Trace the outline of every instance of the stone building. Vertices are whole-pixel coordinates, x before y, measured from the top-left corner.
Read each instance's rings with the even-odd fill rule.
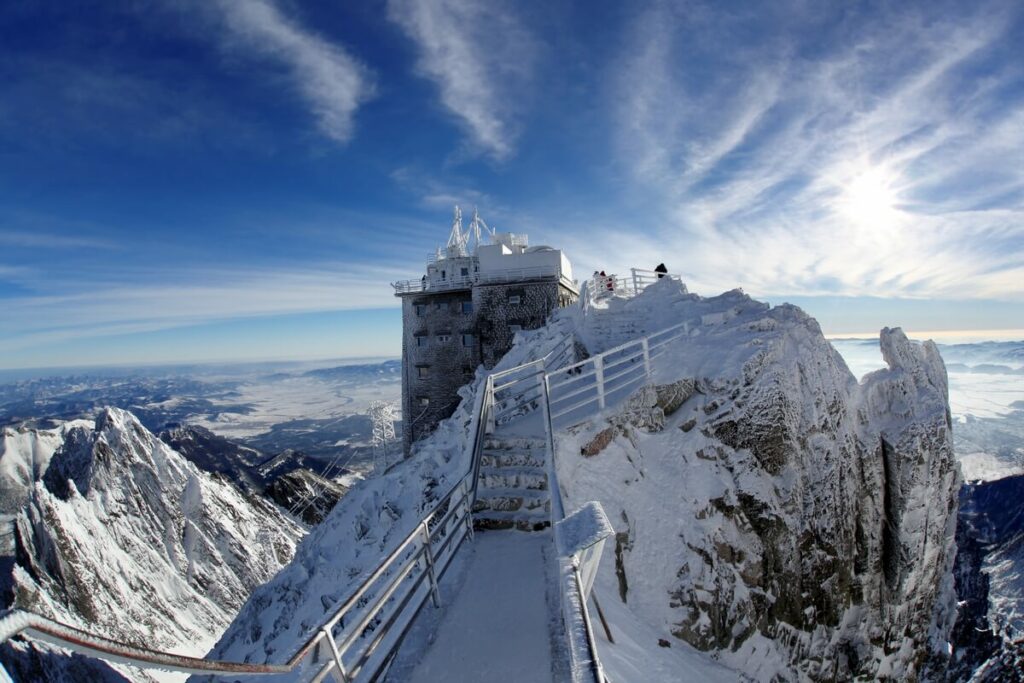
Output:
[[[579,296],[569,261],[561,251],[547,246],[529,247],[527,235],[491,232],[475,212],[469,231],[464,231],[458,206],[446,249],[438,249],[422,278],[394,283],[395,295],[402,299],[403,319],[403,381],[402,385],[403,443],[407,454],[413,442],[429,434],[439,422],[453,413],[459,401],[457,390],[472,379],[479,364],[490,370],[511,347],[515,332],[542,327],[553,310],[574,303]],[[482,244],[481,235],[487,236],[489,244]]]

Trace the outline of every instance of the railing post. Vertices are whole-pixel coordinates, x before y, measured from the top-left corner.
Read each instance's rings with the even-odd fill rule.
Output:
[[[331,632],[330,628],[324,627],[322,631],[331,648],[341,683],[350,683],[350,679],[344,666],[340,652]]]
[[[467,477],[464,480],[464,491],[462,503],[464,507],[464,519],[467,529],[467,534],[470,540],[474,541],[474,534],[472,514],[472,508],[473,502],[471,498],[472,485]]]
[[[633,288],[634,294],[639,294],[641,290],[636,268],[631,268],[632,277],[633,283]]]
[[[599,409],[604,410],[606,406],[605,404],[604,381],[603,356],[601,355],[594,356],[595,376],[598,399]]]
[[[644,364],[645,372],[645,376],[649,379],[651,375],[649,347],[648,337],[644,337],[642,340],[642,347]]]
[[[431,584],[432,599],[435,607],[440,607],[440,597],[437,579],[432,552],[432,548],[428,523],[425,519],[420,525],[423,533],[424,543],[424,548],[428,573]]]

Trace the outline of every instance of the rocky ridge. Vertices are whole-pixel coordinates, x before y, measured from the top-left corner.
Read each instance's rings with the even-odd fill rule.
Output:
[[[899,329],[883,329],[880,340],[888,367],[857,382],[811,318],[794,306],[769,307],[737,291],[710,298],[699,297],[666,279],[638,297],[591,310],[579,324],[591,354],[615,344],[589,332],[603,316],[625,315],[650,331],[684,322],[688,333],[658,360],[655,386],[640,389],[624,407],[559,436],[558,469],[571,507],[597,498],[617,523],[617,544],[607,549],[598,588],[625,602],[642,619],[756,677],[822,680],[918,678],[938,653],[945,652],[955,614],[952,572],[959,472],[953,457],[945,368],[933,343],[911,343]]]
[[[15,553],[8,586],[10,604],[136,645],[201,655],[256,586],[265,582],[289,561],[304,530],[262,497],[247,496],[232,485],[202,471],[146,430],[132,414],[112,407],[101,412],[93,427],[78,425],[68,430],[62,443],[53,454],[42,480],[35,483],[26,506],[14,517]],[[4,664],[31,680],[45,672],[31,663],[42,659],[34,645],[16,641],[3,647]],[[67,658],[64,667],[46,664],[65,674],[77,658]],[[145,679],[145,674],[132,672],[132,679]]]

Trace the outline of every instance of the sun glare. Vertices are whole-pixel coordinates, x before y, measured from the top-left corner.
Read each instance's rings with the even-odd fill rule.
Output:
[[[844,185],[838,203],[839,212],[853,224],[869,229],[890,228],[898,221],[901,213],[897,207],[898,199],[894,186],[897,177],[882,166],[872,166],[854,173]]]

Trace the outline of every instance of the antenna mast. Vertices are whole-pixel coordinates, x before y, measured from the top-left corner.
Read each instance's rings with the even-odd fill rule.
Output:
[[[453,215],[453,221],[451,230],[446,249],[448,259],[467,255],[466,248],[469,235],[463,232],[462,225],[462,214],[459,206],[455,204]]]

